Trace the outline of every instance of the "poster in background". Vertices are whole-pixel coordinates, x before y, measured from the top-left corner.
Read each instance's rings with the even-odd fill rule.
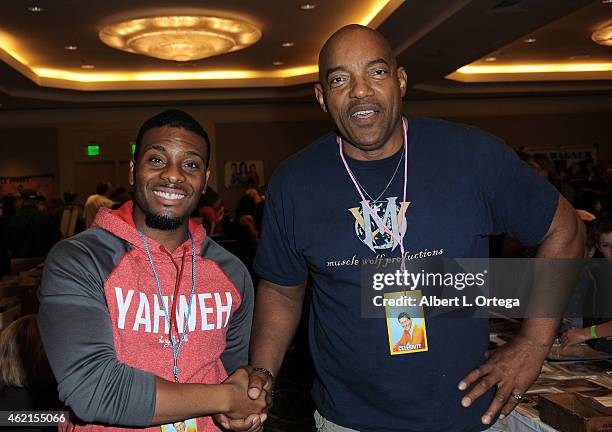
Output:
[[[577,146],[575,147],[552,147],[530,148],[524,148],[522,151],[530,155],[539,154],[544,154],[552,161],[559,172],[563,172],[570,169],[574,175],[588,175],[590,168],[597,163],[597,156],[598,150],[597,146]]]
[[[226,189],[231,189],[255,187],[262,187],[265,183],[264,168],[264,164],[262,160],[249,160],[245,161],[227,161],[224,165],[224,184]]]
[[[48,201],[55,198],[54,175],[37,175],[35,176],[9,177],[0,177],[0,196],[9,195],[19,195],[22,190],[30,189],[35,191],[39,195],[43,195]]]

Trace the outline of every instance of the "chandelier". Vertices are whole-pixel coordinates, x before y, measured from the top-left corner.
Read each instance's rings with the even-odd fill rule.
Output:
[[[99,38],[108,46],[124,51],[148,56],[160,59],[182,62],[197,60],[242,49],[256,43],[262,36],[260,29],[249,23],[238,19],[207,16],[161,16],[134,19],[120,22],[105,26],[99,33]]]
[[[612,46],[612,24],[609,24],[599,29],[592,34],[592,40],[599,44],[608,46]]]

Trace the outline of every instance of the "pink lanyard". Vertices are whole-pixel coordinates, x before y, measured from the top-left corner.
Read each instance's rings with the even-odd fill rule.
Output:
[[[354,175],[349,167],[344,155],[342,138],[337,135],[337,142],[339,146],[339,153],[346,170],[362,200],[365,204],[370,214],[375,218],[379,225],[384,227],[385,231],[399,244],[402,258],[401,261],[401,270],[405,272],[404,251],[405,253],[403,242],[404,235],[402,232],[402,226],[403,218],[398,221],[398,227],[399,233],[394,233],[370,206],[360,188]],[[402,123],[404,135],[404,172],[403,195],[403,202],[406,202],[407,180],[408,141],[407,143],[407,137],[408,125],[406,119],[402,117]]]

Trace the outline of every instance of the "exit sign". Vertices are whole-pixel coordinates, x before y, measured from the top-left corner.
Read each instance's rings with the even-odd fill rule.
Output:
[[[100,146],[97,144],[90,144],[88,145],[87,146],[87,156],[99,156],[100,154]]]

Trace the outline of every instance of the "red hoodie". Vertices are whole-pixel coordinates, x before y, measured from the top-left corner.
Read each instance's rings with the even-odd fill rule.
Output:
[[[172,333],[177,341],[186,325],[187,331],[178,356],[179,382],[217,384],[225,380],[227,375],[221,356],[227,348],[228,330],[234,321],[233,317],[243,302],[245,275],[230,274],[244,271],[244,266],[236,266],[236,260],[207,238],[201,225],[189,222],[196,250],[196,276],[195,293],[187,323],[187,318],[192,287],[192,246],[190,238],[171,253],[153,239],[146,239],[159,281],[168,313],[173,316]],[[132,203],[128,202],[116,211],[101,209],[94,222],[93,229],[84,233],[105,235],[111,234],[125,244],[125,251],[112,268],[104,269],[103,292],[112,331],[112,344],[116,353],[116,361],[173,382],[173,352],[170,342],[168,320],[159,299],[157,283],[143,241],[136,228],[132,216]],[[72,406],[70,395],[79,389],[62,389],[62,376],[50,354],[50,360],[58,379],[60,395],[79,417],[79,410]],[[82,425],[71,423],[60,429],[72,431],[127,430],[122,428],[88,424]],[[44,317],[45,293],[56,289],[61,282],[49,276],[41,289],[41,307]],[[218,431],[210,417],[197,418],[197,431]],[[238,365],[246,363],[245,352],[248,346],[248,335],[245,347],[233,346],[231,355],[236,356],[236,350],[241,350],[240,360],[234,358],[232,370]],[[242,335],[240,343],[245,344],[244,332],[250,330],[250,313],[246,324],[242,316],[239,331]],[[104,259],[90,264],[87,259],[96,259],[96,250],[91,248],[92,252],[83,260],[85,265],[102,266]],[[105,404],[119,405],[123,396],[117,396],[118,402],[113,400],[113,395],[108,395]],[[87,235],[66,240],[89,244]],[[86,361],[101,353],[93,347]],[[116,420],[121,414],[114,413],[109,416],[119,424],[126,424]],[[160,425],[143,430],[160,431]],[[105,407],[94,407],[93,412],[104,411]],[[252,297],[249,301],[252,314]],[[83,417],[90,418],[87,411]]]

